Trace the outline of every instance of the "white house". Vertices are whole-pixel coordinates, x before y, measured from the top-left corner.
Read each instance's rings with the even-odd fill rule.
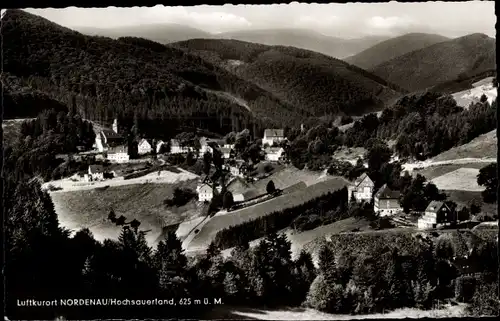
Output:
[[[266,129],[264,132],[264,136],[262,140],[262,145],[266,145],[273,146],[273,144],[277,144],[284,140],[285,140],[284,131],[283,129]]]
[[[205,183],[200,184],[202,185],[198,185],[196,190],[198,194],[198,198],[200,202],[207,202],[212,200],[213,196],[213,191],[211,186]],[[219,185],[218,187],[217,185],[216,190],[220,193],[222,189]]]
[[[402,209],[399,203],[400,191],[395,191],[391,189],[385,183],[377,192],[374,197],[374,212],[380,214],[380,216],[384,216],[393,215],[402,211]]]
[[[348,200],[350,200],[353,196],[357,202],[365,201],[370,202],[372,198],[374,186],[374,183],[366,173],[365,173],[356,179],[354,183],[348,186]]]
[[[90,165],[88,169],[88,180],[91,181],[100,181],[104,179],[104,170],[102,165]]]
[[[110,162],[119,163],[124,163],[128,162],[130,158],[128,154],[128,150],[126,147],[120,146],[121,147],[110,148],[107,152],[107,158]]]
[[[170,149],[170,153],[173,154],[184,154],[189,152],[190,151],[194,151],[194,148],[192,147],[181,146],[180,142],[176,139],[171,139]]]
[[[223,147],[221,149],[220,147],[221,154],[222,152],[222,157],[225,159],[229,159],[231,156],[232,149],[231,148]]]
[[[152,147],[150,143],[145,139],[141,139],[138,144],[138,153],[141,155],[147,154],[152,152]]]
[[[198,200],[201,202],[208,202],[212,200],[213,196],[213,192],[212,187],[207,184],[201,184],[197,189],[198,196]]]
[[[270,147],[266,149],[265,150],[265,156],[266,160],[276,162],[282,160],[284,155],[284,149],[280,147]]]

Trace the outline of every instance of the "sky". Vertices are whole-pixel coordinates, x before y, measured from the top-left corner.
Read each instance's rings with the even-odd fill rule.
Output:
[[[300,3],[265,5],[242,5],[167,7],[160,5],[153,7],[109,8],[81,8],[71,7],[63,9],[26,9],[26,11],[42,16],[61,25],[78,30],[83,27],[105,28],[162,23],[173,23],[185,25],[212,33],[254,29],[285,28],[297,28],[313,30],[331,36],[346,38],[353,38],[371,35],[395,36],[411,32],[422,32],[435,33],[450,37],[457,37],[473,33],[483,33],[495,38],[495,27],[496,19],[493,1],[444,2],[397,3],[393,1],[385,3],[313,4]]]

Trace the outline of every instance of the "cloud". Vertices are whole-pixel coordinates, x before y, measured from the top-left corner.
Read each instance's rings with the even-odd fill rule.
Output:
[[[332,15],[322,16],[300,15],[294,23],[295,27],[325,29],[333,27],[339,25],[340,21],[339,17]]]
[[[375,16],[370,18],[366,21],[366,25],[371,28],[385,30],[389,31],[395,29],[405,29],[410,27],[415,23],[412,19],[408,17],[401,17],[395,16],[387,17]]]

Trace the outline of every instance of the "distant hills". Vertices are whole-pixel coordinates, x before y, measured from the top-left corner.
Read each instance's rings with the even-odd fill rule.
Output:
[[[370,71],[388,81],[411,91],[415,91],[428,89],[440,84],[458,79],[466,79],[485,72],[496,69],[496,40],[483,34],[476,33],[462,37],[442,42],[417,50],[412,51],[382,63],[371,69]]]
[[[364,69],[369,70],[385,62],[403,55],[407,53],[449,40],[449,38],[437,34],[415,33],[410,33],[404,35],[389,39],[381,42],[353,56],[348,57],[344,60],[349,63],[355,65]]]
[[[143,38],[164,44],[198,38],[211,38],[212,34],[201,30],[180,24],[168,23],[164,23],[162,24],[154,24],[133,26],[110,28],[77,28],[76,30],[84,34],[93,36],[95,35],[108,37],[116,39],[122,37],[139,37]]]
[[[153,41],[129,36],[115,40],[105,37],[87,36],[21,10],[8,10],[2,21],[4,72],[14,85],[7,88],[7,94],[19,96],[19,92],[36,92],[41,96],[57,101],[71,109],[76,108],[86,119],[108,121],[117,116],[131,120],[136,116],[179,123],[217,133],[238,130],[253,125],[258,127],[296,125],[308,118],[320,117],[324,115],[357,114],[382,108],[384,102],[399,97],[402,92],[399,88],[370,73],[339,60],[315,52],[289,47],[275,47],[232,40],[192,40],[165,46]],[[22,116],[33,115],[31,97],[28,103],[10,103],[4,107],[14,119],[18,110],[23,110]],[[44,104],[36,108],[49,108],[54,103]]]
[[[237,31],[214,34],[184,25],[178,24],[165,23],[163,24],[155,24],[113,28],[79,28],[76,30],[87,35],[96,35],[117,38],[130,36],[143,38],[165,44],[193,39],[231,39],[270,45],[274,45],[291,46],[314,51],[328,55],[337,58],[342,58],[353,55],[378,43],[387,39],[387,37],[377,36],[370,36],[357,39],[345,39],[327,36],[311,30],[301,29],[270,29]]]
[[[302,29],[265,29],[261,30],[248,30],[223,33],[214,35],[212,38],[230,39],[269,45],[273,45],[290,46],[310,50],[337,58],[341,59],[353,55],[373,46],[378,43],[387,39],[387,37],[379,36],[369,36],[356,39],[345,39],[324,35],[314,31]]]

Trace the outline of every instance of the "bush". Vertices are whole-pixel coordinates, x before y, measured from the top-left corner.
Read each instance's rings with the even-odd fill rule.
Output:
[[[172,199],[168,199],[164,201],[164,204],[168,206],[174,206],[178,207],[182,206],[186,204],[191,200],[196,197],[196,193],[189,189],[176,188],[174,191]]]

